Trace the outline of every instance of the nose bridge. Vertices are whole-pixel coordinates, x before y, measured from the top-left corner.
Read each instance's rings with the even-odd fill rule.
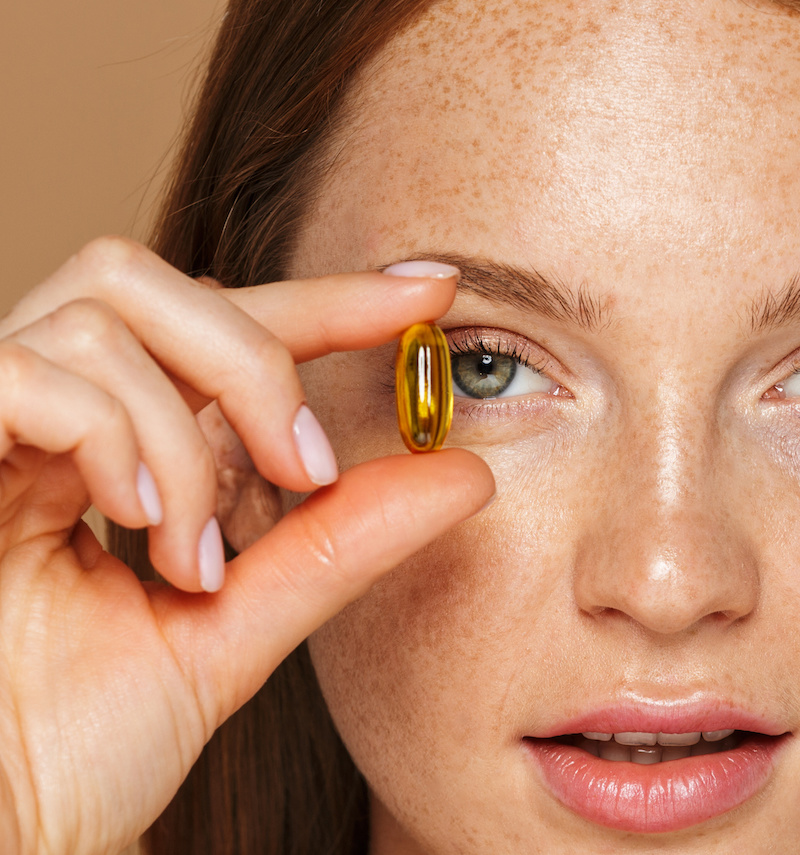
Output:
[[[708,396],[693,395],[677,383],[660,382],[624,407],[610,457],[618,463],[604,479],[607,487],[602,507],[578,551],[576,570],[576,597],[581,608],[592,614],[607,612],[623,613],[653,632],[675,634],[712,615],[729,623],[750,612],[756,603],[757,583],[754,561],[728,499],[731,491],[730,464]]]
[[[645,402],[632,405],[637,414],[626,420],[632,428],[626,439],[637,463],[629,486],[649,499],[645,508],[654,518],[654,523],[665,529],[664,533],[679,537],[682,529],[669,523],[673,517],[697,518],[714,510],[715,498],[724,479],[725,460],[720,459],[720,439],[713,412],[702,396],[679,390],[674,383],[657,383]]]
[[[697,417],[692,418],[686,415],[686,403],[681,401],[676,390],[670,386],[664,385],[657,388],[645,413],[652,413],[649,418],[650,429],[642,424],[635,425],[640,440],[635,444],[645,480],[651,475],[654,488],[654,511],[665,511],[687,503],[701,488],[705,472],[700,464],[705,452],[711,451],[710,438]]]

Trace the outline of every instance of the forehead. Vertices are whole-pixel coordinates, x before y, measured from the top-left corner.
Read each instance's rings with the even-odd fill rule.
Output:
[[[797,137],[800,84],[800,17],[771,4],[755,5],[734,0],[640,2],[482,2],[446,0],[437,4],[409,30],[396,37],[361,75],[343,132],[332,148],[334,164],[313,219],[328,223],[315,242],[324,268],[355,269],[439,249],[588,277],[599,267],[661,264],[716,270],[722,275],[766,263],[782,269],[796,266],[800,183],[800,147]]]

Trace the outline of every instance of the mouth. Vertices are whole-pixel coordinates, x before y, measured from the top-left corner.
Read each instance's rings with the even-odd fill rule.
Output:
[[[682,733],[649,733],[633,732],[611,733],[595,733],[589,732],[567,735],[556,739],[563,744],[572,745],[598,758],[613,762],[629,762],[640,765],[650,765],[729,751],[739,747],[745,740],[765,735],[746,731],[726,729],[717,731]]]
[[[725,726],[717,720],[710,730],[688,730],[671,721],[666,729],[636,730],[575,728],[576,732],[540,737],[526,736],[522,742],[538,768],[542,782],[559,803],[593,823],[627,832],[656,833],[675,831],[704,822],[743,805],[766,786],[779,754],[792,735]],[[630,728],[632,715],[621,716]],[[609,724],[608,715],[603,715],[603,722]]]

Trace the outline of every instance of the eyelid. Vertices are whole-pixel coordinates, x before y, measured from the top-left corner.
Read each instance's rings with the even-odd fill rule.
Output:
[[[797,348],[781,360],[768,372],[767,377],[771,384],[761,396],[761,400],[775,400],[768,397],[772,390],[788,381],[795,375],[800,374],[800,348]],[[792,401],[800,397],[800,396],[791,396]]]
[[[762,400],[784,400],[792,402],[796,402],[800,401],[800,390],[793,393],[787,391],[785,387],[794,379],[800,375],[800,364],[797,367],[792,369],[788,374],[785,374],[766,391],[762,396]],[[773,390],[777,390],[779,394],[777,398],[770,394]]]
[[[555,382],[560,383],[569,378],[569,374],[548,351],[528,338],[505,329],[479,326],[465,326],[449,329],[443,328],[452,353],[463,354],[482,352],[512,357],[527,367],[546,375]]]

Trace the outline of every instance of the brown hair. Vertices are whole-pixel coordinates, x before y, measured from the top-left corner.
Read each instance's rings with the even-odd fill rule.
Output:
[[[398,31],[411,22],[432,0],[233,0],[224,18],[152,243],[155,250],[174,266],[192,275],[208,275],[233,287],[285,279],[295,233],[324,169],[323,148],[342,115],[340,104],[354,73]],[[304,644],[287,659],[259,693],[216,732],[169,807],[145,837],[149,855],[351,855],[366,852],[368,828],[365,787],[333,728]],[[144,534],[110,526],[111,549],[144,578],[153,578]]]

